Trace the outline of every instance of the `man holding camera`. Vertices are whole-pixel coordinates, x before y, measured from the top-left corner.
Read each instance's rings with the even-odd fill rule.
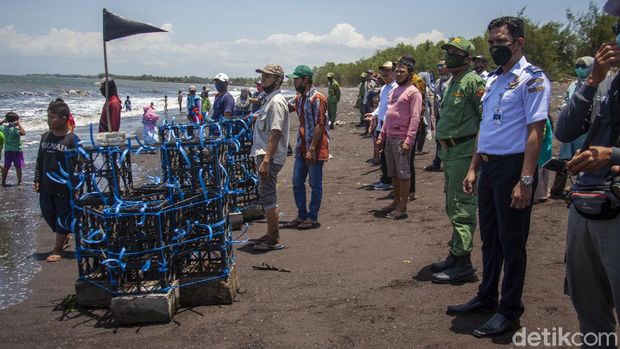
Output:
[[[614,304],[617,315],[620,304],[620,255],[617,250],[620,245],[620,174],[620,73],[608,75],[611,66],[617,66],[620,61],[620,25],[613,26],[616,42],[604,42],[596,53],[592,71],[582,86],[577,90],[559,115],[555,135],[561,142],[571,142],[583,134],[588,133],[584,146],[567,164],[568,172],[579,175],[569,194],[570,206],[566,247],[566,289],[577,312],[581,331],[585,335],[593,332],[601,338],[614,338],[616,331],[616,321],[614,317]],[[608,0],[604,8],[609,14],[620,17],[620,0]]]

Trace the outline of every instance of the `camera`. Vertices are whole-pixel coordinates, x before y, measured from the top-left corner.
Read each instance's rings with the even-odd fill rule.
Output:
[[[553,158],[549,160],[544,164],[543,163],[543,168],[544,168],[551,171],[558,172],[565,172],[566,170],[566,161]]]

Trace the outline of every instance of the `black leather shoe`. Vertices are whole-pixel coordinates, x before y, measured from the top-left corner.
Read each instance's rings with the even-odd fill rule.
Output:
[[[519,320],[510,320],[505,317],[500,313],[496,313],[483,325],[477,329],[473,331],[474,336],[481,338],[486,337],[495,336],[503,333],[509,330],[513,330],[519,328],[520,326]]]
[[[440,272],[449,269],[455,264],[456,258],[450,253],[446,258],[444,261],[437,262],[431,264],[430,270],[434,272]]]
[[[496,307],[485,304],[480,301],[475,297],[468,302],[464,304],[452,306],[447,306],[447,314],[463,314],[480,312],[487,311],[494,311]]]

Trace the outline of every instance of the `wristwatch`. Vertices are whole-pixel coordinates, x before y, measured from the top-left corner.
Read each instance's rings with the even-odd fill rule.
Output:
[[[527,176],[527,175],[521,177],[520,182],[526,187],[531,187],[534,181],[534,178],[531,176]]]

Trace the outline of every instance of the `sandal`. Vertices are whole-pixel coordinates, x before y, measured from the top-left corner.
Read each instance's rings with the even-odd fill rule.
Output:
[[[71,241],[72,239],[71,234],[67,234],[65,241],[62,248],[63,250],[63,251],[70,247],[71,245]]]
[[[376,215],[377,214],[386,215],[396,209],[397,206],[387,206],[377,210],[375,210]]]
[[[62,258],[63,257],[59,254],[51,253],[50,254],[46,259],[47,262],[57,262],[61,260]]]
[[[265,241],[269,240],[269,236],[266,234],[258,238],[253,239],[249,239],[247,240],[249,245],[254,245],[259,244]]]
[[[303,220],[298,217],[294,218],[296,219],[287,222],[283,222],[280,224],[281,228],[285,229],[289,229],[296,228],[302,223],[305,221]]]
[[[408,214],[406,212],[402,212],[397,210],[393,210],[393,211],[387,214],[386,214],[385,218],[393,219],[396,220],[400,220],[408,218]]]
[[[302,230],[315,229],[320,227],[322,225],[317,221],[312,221],[308,220],[301,223],[296,227],[300,230]]]
[[[284,245],[278,242],[273,241],[269,241],[267,240],[254,245],[253,246],[253,250],[256,251],[265,252],[277,250],[280,250],[284,248]]]

